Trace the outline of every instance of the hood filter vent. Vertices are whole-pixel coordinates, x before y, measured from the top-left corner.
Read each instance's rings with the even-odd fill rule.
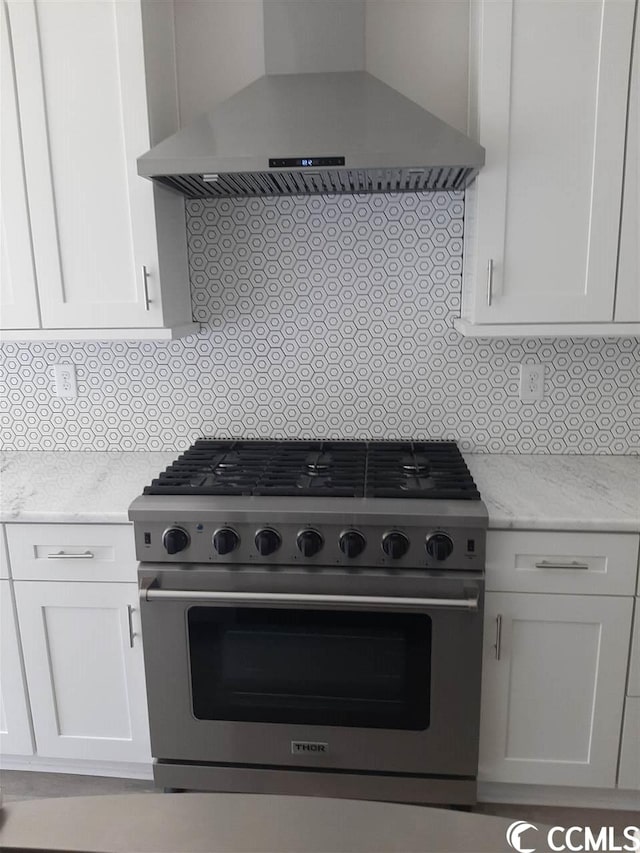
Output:
[[[449,190],[463,190],[475,177],[479,169],[470,167],[434,168],[357,169],[319,170],[237,173],[210,175],[175,175],[155,176],[155,180],[190,199],[226,197],[254,197],[258,196],[411,192]]]

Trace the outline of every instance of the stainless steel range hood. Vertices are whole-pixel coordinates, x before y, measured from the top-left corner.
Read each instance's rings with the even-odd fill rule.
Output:
[[[270,75],[261,77],[191,125],[158,144],[138,159],[138,173],[191,198],[312,194],[460,190],[471,184],[486,157],[481,146],[365,71],[350,72]]]

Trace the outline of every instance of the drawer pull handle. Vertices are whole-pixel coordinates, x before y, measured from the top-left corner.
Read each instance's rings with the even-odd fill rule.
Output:
[[[55,553],[51,553],[47,555],[47,559],[94,559],[95,554],[88,550],[83,553],[68,553],[61,551]]]
[[[495,659],[499,661],[501,657],[501,649],[502,627],[502,616],[500,613],[496,618],[496,640],[494,645],[495,651]]]
[[[535,563],[535,568],[546,569],[567,569],[588,570],[590,565],[576,561],[570,561],[564,562],[543,560]]]

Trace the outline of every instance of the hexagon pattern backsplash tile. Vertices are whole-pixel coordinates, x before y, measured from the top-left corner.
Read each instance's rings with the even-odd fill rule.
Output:
[[[201,434],[229,437],[454,438],[468,451],[636,454],[640,449],[639,339],[569,339],[479,340],[462,338],[451,325],[460,310],[464,197],[461,193],[190,201],[187,208],[193,311],[204,332],[172,343],[5,343],[2,348],[1,424],[6,449],[109,450],[182,449]],[[519,363],[544,363],[546,399],[525,405],[518,397]],[[78,399],[68,402],[54,396],[51,364],[72,361],[77,369]]]

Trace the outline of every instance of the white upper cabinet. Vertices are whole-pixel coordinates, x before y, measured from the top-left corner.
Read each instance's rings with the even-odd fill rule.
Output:
[[[640,11],[636,16],[633,57],[629,101],[626,152],[618,272],[615,308],[615,320],[619,322],[640,321],[640,139]]]
[[[616,285],[628,97],[635,0],[595,0],[559,3],[546,0],[480,0],[472,3],[470,131],[486,148],[486,164],[467,197],[462,320],[455,325],[468,334],[504,334],[633,333],[631,320],[638,320],[638,312],[616,311]],[[634,188],[628,180],[629,195],[637,194],[637,177]],[[637,219],[633,250],[637,252]]]
[[[39,326],[39,314],[26,191],[13,60],[6,7],[3,2],[0,6],[0,92],[2,107],[2,121],[0,127],[0,177],[2,189],[0,211],[1,235],[0,299],[3,326],[32,328]]]
[[[136,175],[136,158],[152,145],[150,109],[160,101],[147,73],[155,52],[164,50],[165,64],[173,65],[172,4],[152,3],[144,13],[151,35],[143,43],[143,9],[141,0],[6,0],[13,59],[37,286],[43,330],[50,330],[52,337],[171,337],[192,329],[188,281],[183,201]],[[163,94],[163,134],[177,129],[175,79],[172,90]],[[35,327],[27,321],[7,315],[3,325],[16,330]],[[172,108],[173,122],[166,119]]]

